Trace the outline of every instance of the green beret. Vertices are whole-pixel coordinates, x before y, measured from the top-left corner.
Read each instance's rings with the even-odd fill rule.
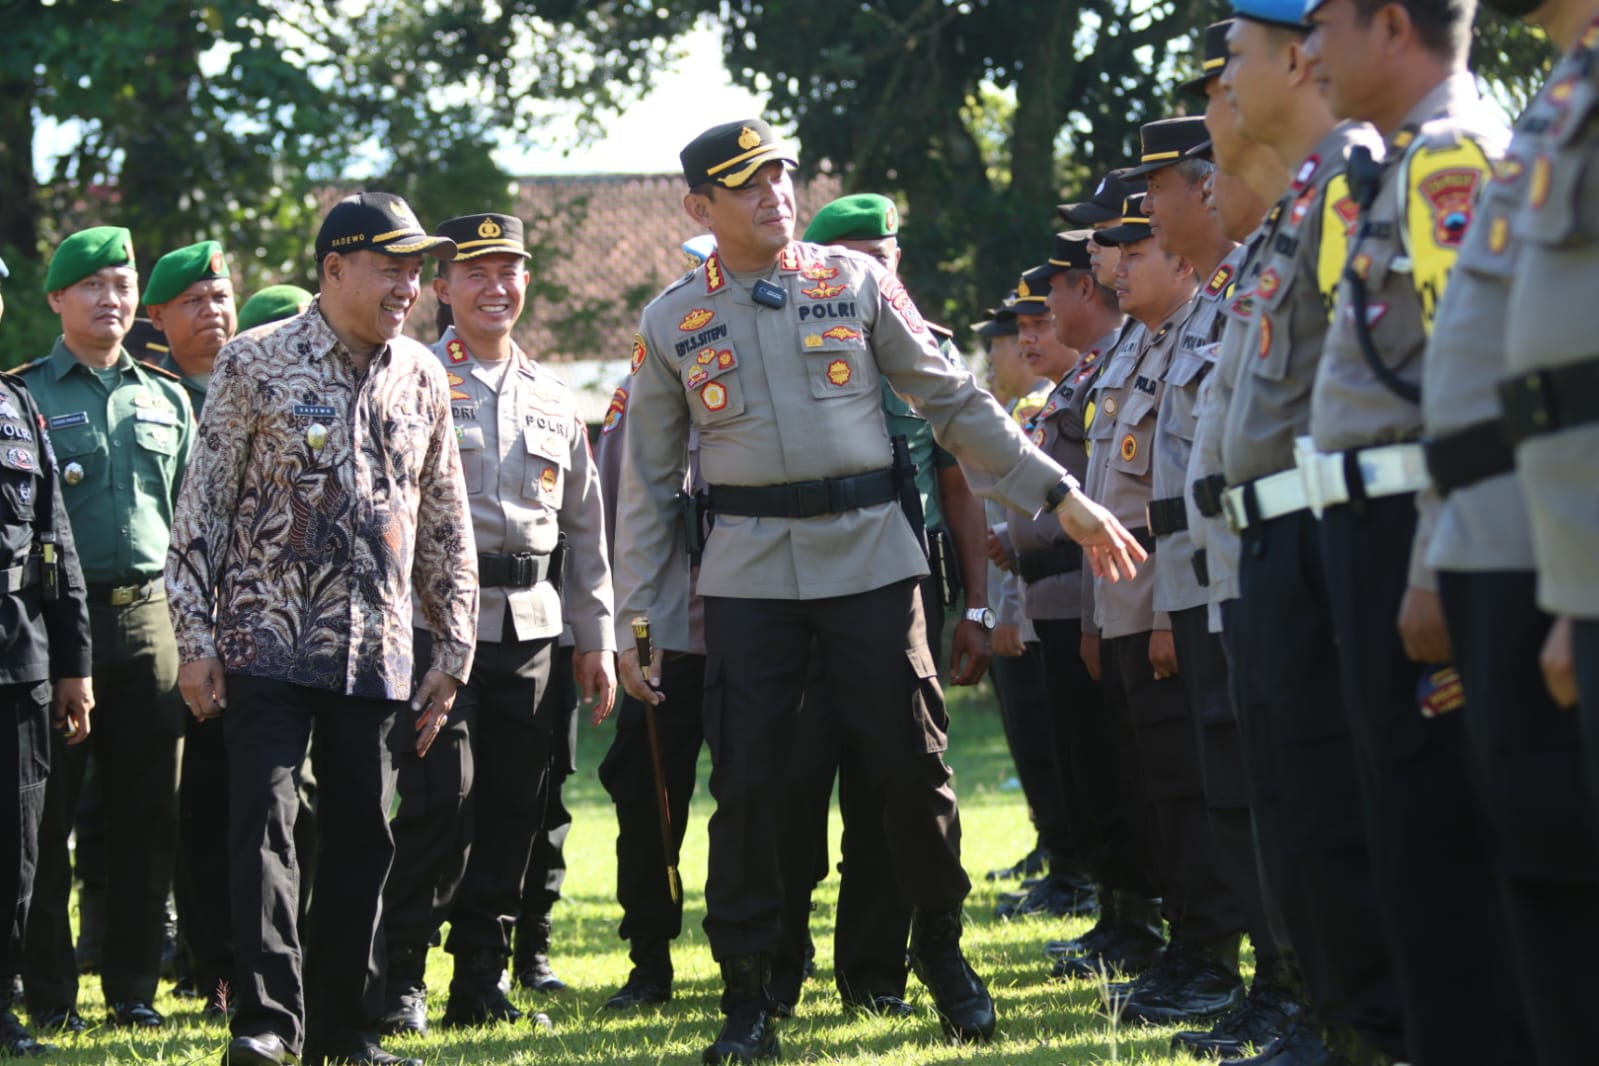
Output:
[[[229,278],[230,274],[220,243],[207,240],[171,251],[158,260],[150,273],[142,300],[146,307],[163,304],[179,296],[194,282],[216,278]]]
[[[64,289],[105,268],[134,265],[134,252],[130,231],[121,227],[101,226],[83,230],[73,234],[61,242],[51,260],[44,283],[44,292],[49,293]]]
[[[846,196],[834,200],[819,210],[806,229],[803,239],[809,242],[824,244],[840,240],[874,240],[896,235],[898,230],[898,216],[894,201],[878,194],[863,193]]]
[[[265,288],[255,293],[241,308],[238,315],[238,330],[242,332],[259,325],[277,321],[298,315],[308,307],[314,298],[312,293],[295,285],[281,284]]]

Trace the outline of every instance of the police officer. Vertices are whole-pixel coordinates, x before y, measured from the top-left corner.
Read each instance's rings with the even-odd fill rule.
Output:
[[[1579,4],[1541,6],[1535,18],[1565,52],[1518,122],[1503,160],[1482,189],[1447,289],[1439,303],[1423,368],[1424,443],[1439,512],[1427,539],[1417,535],[1428,565],[1436,569],[1449,640],[1467,695],[1463,716],[1473,779],[1492,837],[1501,899],[1508,919],[1513,961],[1538,1063],[1576,1062],[1590,1052],[1590,1027],[1581,1001],[1586,961],[1599,952],[1599,847],[1582,782],[1582,731],[1577,720],[1549,693],[1539,669],[1539,652],[1556,627],[1552,612],[1541,606],[1529,505],[1539,508],[1538,521],[1547,523],[1546,486],[1557,483],[1552,471],[1577,470],[1578,483],[1591,486],[1594,431],[1568,425],[1547,435],[1536,420],[1550,413],[1536,372],[1510,378],[1504,420],[1496,387],[1507,370],[1506,351],[1517,368],[1538,371],[1571,354],[1586,357],[1592,346],[1574,348],[1567,323],[1583,317],[1561,299],[1595,272],[1573,268],[1573,249],[1547,236],[1567,223],[1552,219],[1553,229],[1543,230],[1543,211],[1559,215],[1535,162],[1569,151],[1553,142],[1558,133],[1579,117],[1562,87],[1592,76],[1599,32],[1568,17]],[[1541,586],[1543,604],[1591,609],[1593,587],[1589,560],[1555,573]],[[1521,451],[1530,459],[1515,475],[1509,436],[1528,438]],[[1575,527],[1585,558],[1594,544],[1594,530]],[[1504,14],[1529,16],[1526,5],[1495,3]],[[1556,389],[1557,402],[1567,411],[1569,393]],[[1575,253],[1593,259],[1591,242]],[[1528,197],[1537,190],[1544,201],[1533,205]]]
[[[885,815],[899,881],[913,897],[911,960],[954,1039],[987,1038],[995,1028],[992,999],[960,953],[960,905],[970,886],[959,864],[954,797],[940,753],[945,744],[942,704],[916,586],[927,571],[913,530],[895,504],[900,494],[881,413],[880,382],[884,375],[932,424],[941,443],[983,473],[977,489],[1007,497],[1019,507],[1055,507],[1088,544],[1095,569],[1131,568],[1141,551],[1115,520],[1076,491],[1076,480],[1029,447],[1012,421],[943,357],[902,286],[864,255],[792,241],[792,156],[764,122],[754,119],[712,127],[683,149],[687,212],[718,240],[713,257],[646,307],[636,345],[628,443],[618,515],[617,568],[623,619],[645,614],[665,634],[681,635],[687,619],[658,600],[658,572],[674,558],[675,497],[683,481],[683,446],[691,423],[700,431],[701,458],[717,523],[702,558],[699,590],[705,598],[707,649],[705,720],[714,766],[706,928],[725,980],[725,1026],[706,1061],[747,1061],[776,1054],[775,1011],[769,997],[770,959],[781,943],[783,900],[778,855],[786,759],[799,701],[816,662],[846,724],[845,749],[872,750],[891,799]],[[657,703],[632,648],[619,657],[623,681],[635,697]]]
[[[90,626],[83,580],[44,417],[19,377],[0,375],[0,590],[0,702],[8,723],[3,732],[7,749],[0,763],[7,768],[4,811],[0,811],[0,845],[5,848],[6,896],[13,918],[0,946],[0,973],[16,974],[21,968],[23,943],[39,850],[39,830],[51,761],[51,728],[65,732],[68,746],[88,740],[94,696],[91,675]],[[54,1050],[27,1032],[7,1002],[0,1012],[0,1057],[24,1057]],[[0,280],[9,274],[0,260]]]
[[[1528,1035],[1510,964],[1508,934],[1489,862],[1488,835],[1469,783],[1460,685],[1437,600],[1435,576],[1414,550],[1419,490],[1426,486],[1419,384],[1427,335],[1480,191],[1506,144],[1505,124],[1479,96],[1465,65],[1475,4],[1402,1],[1376,9],[1348,0],[1311,1],[1304,8],[1311,27],[1305,51],[1335,116],[1372,122],[1386,142],[1380,177],[1363,160],[1350,162],[1349,185],[1362,211],[1312,390],[1310,440],[1299,451],[1309,501],[1318,522],[1345,710],[1359,774],[1377,899],[1398,977],[1410,1061],[1421,1064],[1516,1058]],[[1485,1018],[1476,1007],[1484,991],[1504,1008]],[[1430,497],[1421,501],[1423,536],[1436,508]],[[1463,927],[1475,931],[1468,946],[1458,934]]]
[[[426,1031],[424,972],[428,942],[446,916],[452,925],[446,947],[456,958],[444,1025],[473,1025],[522,1017],[500,989],[534,839],[542,826],[567,737],[559,689],[550,671],[563,621],[562,580],[577,644],[576,672],[599,721],[610,712],[613,684],[611,594],[598,480],[576,399],[566,385],[528,357],[510,336],[522,310],[528,277],[523,222],[512,216],[486,213],[455,217],[437,226],[436,235],[456,242],[456,257],[440,264],[433,291],[452,309],[454,324],[433,348],[449,379],[450,405],[472,514],[481,591],[476,662],[439,744],[425,759],[410,753],[400,759],[402,807],[394,823],[397,859],[384,896],[389,957],[385,1028]],[[426,660],[427,635],[418,629],[417,662]]]
[[[226,847],[228,818],[226,760],[221,721],[186,718],[179,790],[179,854],[175,882],[182,937],[196,992],[204,1000],[203,1013],[219,1017],[226,1009],[218,995],[224,981],[231,981],[233,965],[228,904],[229,873]],[[163,332],[166,351],[155,364],[179,377],[198,418],[217,353],[236,331],[236,313],[228,263],[219,242],[205,241],[166,253],[153,266],[142,297],[154,326]]]
[[[1237,115],[1239,134],[1272,149],[1292,178],[1273,206],[1259,235],[1263,248],[1239,286],[1248,296],[1250,319],[1219,440],[1228,521],[1242,539],[1237,608],[1228,618],[1229,659],[1237,665],[1234,701],[1253,795],[1262,797],[1259,843],[1267,892],[1278,902],[1312,1010],[1303,1028],[1285,1036],[1280,1052],[1326,1062],[1318,1029],[1330,1029],[1349,1057],[1405,1054],[1400,1010],[1375,901],[1355,767],[1343,714],[1319,543],[1294,458],[1294,438],[1308,429],[1310,395],[1327,329],[1327,311],[1356,211],[1343,175],[1345,157],[1354,145],[1376,143],[1366,126],[1336,123],[1315,82],[1304,52],[1303,8],[1289,0],[1237,1],[1221,83]]]
[[[807,692],[803,740],[816,746],[808,755],[825,765],[810,779],[810,802],[797,805],[801,821],[809,819],[814,828],[798,825],[790,840],[814,840],[816,855],[796,854],[788,884],[808,887],[807,865],[817,879],[827,876],[827,817],[836,765],[843,832],[840,848],[840,882],[835,921],[834,978],[845,1006],[901,1016],[911,1010],[905,999],[905,946],[910,924],[910,908],[894,881],[881,815],[887,801],[870,766],[858,758],[844,757],[837,744],[840,728],[824,690]],[[937,445],[929,425],[884,380],[880,388],[888,433],[905,439],[930,551],[930,572],[921,589],[929,643],[936,662],[941,658],[946,587],[952,603],[960,574],[982,572],[986,529],[981,510],[953,456]],[[850,249],[872,257],[890,274],[896,274],[902,253],[897,206],[886,196],[864,193],[835,199],[816,211],[802,239]],[[988,636],[995,618],[988,605],[986,582],[964,586],[966,608],[952,635],[951,684],[975,684],[988,669]],[[777,996],[784,1002],[797,998],[797,982],[803,968],[810,892],[800,890],[790,899],[788,948],[777,964]],[[955,360],[949,332],[929,323],[946,357]]]
[[[178,761],[185,714],[176,689],[178,659],[161,576],[175,500],[193,435],[193,413],[177,377],[133,360],[121,345],[138,302],[132,240],[125,228],[96,227],[68,236],[52,257],[45,284],[50,306],[61,317],[62,333],[50,355],[19,369],[47,419],[85,579],[94,638],[94,671],[100,696],[96,730],[88,746],[55,748],[41,836],[40,862],[23,974],[30,1013],[39,1027],[78,1029],[76,971],[68,922],[69,869],[67,836],[89,748],[94,750],[106,799],[107,903],[102,982],[113,1025],[151,1028],[165,1023],[153,1006],[160,966],[164,911],[176,849]]]

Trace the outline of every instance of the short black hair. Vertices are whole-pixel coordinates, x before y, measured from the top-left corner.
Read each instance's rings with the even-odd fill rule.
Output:
[[[1069,268],[1065,275],[1069,284],[1075,285],[1081,277],[1087,276],[1093,280],[1095,297],[1110,311],[1120,313],[1119,299],[1114,289],[1105,286],[1099,282],[1093,270],[1089,268]]]
[[[1352,0],[1361,25],[1368,24],[1379,10],[1393,2],[1406,10],[1424,48],[1440,58],[1452,62],[1463,61],[1469,52],[1472,39],[1472,26],[1476,9],[1476,0]]]

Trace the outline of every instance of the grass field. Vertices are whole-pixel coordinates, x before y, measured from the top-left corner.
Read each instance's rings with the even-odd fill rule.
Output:
[[[1176,1064],[1195,1061],[1166,1051],[1172,1030],[1114,1026],[1095,1009],[1099,995],[1091,982],[1051,982],[1042,952],[1045,940],[1083,932],[1089,922],[1042,919],[1001,922],[994,914],[998,895],[1017,886],[983,880],[981,872],[1013,862],[1032,845],[1022,793],[1002,787],[1013,774],[990,687],[951,696],[951,763],[962,804],[965,860],[976,886],[967,904],[966,951],[997,999],[1001,1029],[994,1043],[964,1048],[943,1044],[926,992],[912,977],[909,998],[920,1009],[913,1019],[891,1020],[845,1014],[832,987],[831,922],[837,887],[836,873],[819,890],[812,928],[817,942],[817,978],[807,985],[797,1016],[781,1028],[784,1061],[821,1063]],[[566,899],[555,910],[554,968],[571,988],[553,997],[513,991],[519,1005],[548,1013],[554,1031],[538,1030],[524,1023],[389,1042],[390,1050],[423,1056],[430,1064],[510,1064],[694,1063],[719,1026],[719,977],[702,933],[705,824],[709,811],[705,761],[681,866],[688,900],[684,935],[674,947],[675,999],[662,1009],[617,1015],[600,1006],[629,973],[626,946],[614,933],[620,912],[614,902],[614,815],[594,772],[609,740],[610,728],[584,729],[579,753],[582,772],[569,781],[567,799],[576,819],[567,847]],[[96,1026],[83,1035],[58,1039],[59,1050],[46,1061],[68,1063],[216,1063],[228,1038],[223,1026],[201,1022],[197,1001],[172,998],[165,987],[156,1007],[168,1015],[167,1029],[135,1033],[106,1028],[97,977],[85,977],[79,1010]],[[451,959],[436,948],[429,963],[430,1017],[435,1023],[442,1012]],[[833,833],[835,857],[839,826],[835,810]]]

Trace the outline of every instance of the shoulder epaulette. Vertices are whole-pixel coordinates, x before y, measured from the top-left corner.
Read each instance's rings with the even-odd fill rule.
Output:
[[[135,360],[140,367],[166,378],[181,385],[183,379],[181,375],[162,367],[152,363]]]
[[[43,357],[18,365],[5,372],[12,375],[19,375],[43,365],[48,361],[49,357]]]

